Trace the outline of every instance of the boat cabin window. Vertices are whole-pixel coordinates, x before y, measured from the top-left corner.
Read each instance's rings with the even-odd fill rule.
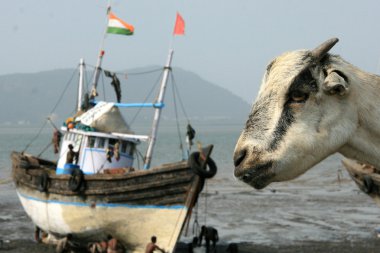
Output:
[[[104,148],[105,146],[105,138],[103,138],[99,137],[98,140],[97,147],[100,148]]]
[[[93,148],[94,146],[95,148],[95,142],[96,138],[92,136],[89,136],[88,139],[87,143],[87,147]]]
[[[78,135],[73,133],[66,133],[65,136],[65,140],[72,141],[76,141],[78,139]]]
[[[118,143],[118,140],[114,139],[109,139],[109,146],[113,146],[112,147],[114,146],[117,141]]]
[[[129,155],[133,156],[133,155],[135,148],[135,144],[133,143],[129,143],[129,145],[128,145],[130,148],[128,154],[129,152]]]
[[[134,149],[134,143],[129,142],[127,141],[123,141],[121,147],[121,152],[123,153],[127,153],[129,155],[133,155]]]
[[[123,141],[121,147],[121,153],[126,153],[127,146],[127,142],[125,141]]]
[[[72,140],[72,133],[66,133],[65,138],[65,140]]]

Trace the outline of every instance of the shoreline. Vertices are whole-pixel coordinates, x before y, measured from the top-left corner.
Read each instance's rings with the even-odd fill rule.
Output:
[[[276,244],[274,241],[273,245],[266,245],[244,242],[236,243],[240,253],[250,253],[254,252],[267,253],[324,253],[328,252],[351,253],[353,252],[358,253],[376,253],[380,248],[380,239],[375,237],[372,239],[366,239],[358,241],[306,241],[287,244]],[[0,251],[4,251],[10,253],[55,253],[55,245],[47,245],[24,239],[18,239],[20,240],[3,241],[0,244]],[[179,241],[175,253],[187,253],[187,244]],[[217,252],[227,252],[228,243],[217,244]],[[85,251],[74,251],[78,253],[87,252]]]

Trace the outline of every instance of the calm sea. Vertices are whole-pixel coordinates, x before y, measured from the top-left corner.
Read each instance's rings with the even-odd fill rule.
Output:
[[[242,126],[234,125],[204,125],[198,126],[194,125],[197,132],[195,142],[200,141],[203,146],[214,143],[214,150],[212,156],[218,166],[218,174],[213,179],[209,180],[194,212],[193,217],[200,225],[206,224],[218,229],[221,240],[228,242],[234,241],[238,242],[242,241],[263,244],[287,244],[305,240],[326,241],[360,240],[364,238],[371,238],[375,236],[374,229],[380,225],[380,208],[368,197],[360,192],[344,170],[340,162],[340,156],[336,155],[330,157],[297,179],[289,182],[273,184],[261,191],[254,190],[233,178],[232,152]],[[28,143],[35,137],[39,129],[25,128],[0,128],[0,239],[32,238],[33,226],[19,204],[13,183],[9,181],[11,170],[9,155],[12,150],[23,150]],[[182,160],[182,154],[176,127],[163,127],[159,134],[154,156],[153,165]],[[52,139],[52,131],[43,131],[26,152],[38,155]],[[191,240],[192,233],[196,226],[190,225],[189,229],[183,234],[182,241]],[[52,159],[57,159],[50,147],[42,156]],[[336,176],[341,170],[343,174],[343,180],[339,183]],[[145,150],[143,143],[140,150],[143,154]],[[182,136],[186,132],[182,129]]]

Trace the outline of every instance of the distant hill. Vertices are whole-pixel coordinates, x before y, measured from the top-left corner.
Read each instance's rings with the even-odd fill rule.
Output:
[[[78,71],[71,69],[64,69],[28,74],[14,74],[0,76],[0,100],[2,105],[0,109],[0,125],[38,125],[53,111],[55,120],[60,124],[66,117],[74,112],[77,98]],[[163,120],[172,121],[175,117],[175,110],[173,104],[173,82],[178,91],[175,97],[177,106],[178,116],[182,120],[186,118],[182,111],[181,101],[186,111],[187,116],[192,120],[235,123],[242,124],[250,109],[248,104],[239,97],[224,89],[203,79],[199,76],[191,72],[176,68],[172,72],[174,78],[169,81],[165,99],[166,105],[163,114]],[[122,102],[154,102],[159,87],[159,83],[162,72],[159,67],[150,67],[130,70],[123,72],[128,74],[118,74],[122,89]],[[107,94],[105,99],[115,101],[115,95],[110,83],[110,79],[102,75],[98,88],[100,100],[104,99],[103,93]],[[133,122],[142,122],[152,119],[152,109],[142,109]],[[125,109],[123,113],[128,121],[132,121],[138,109]],[[90,90],[92,73],[86,72],[86,82]],[[54,110],[54,106],[60,101],[58,105]]]

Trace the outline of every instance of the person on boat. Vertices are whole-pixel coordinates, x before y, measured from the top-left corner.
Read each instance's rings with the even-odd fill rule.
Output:
[[[106,151],[106,155],[107,161],[111,163],[112,162],[112,158],[114,155],[114,151],[113,147],[109,146],[107,150]]]
[[[121,160],[120,159],[120,150],[119,152],[120,143],[118,142],[116,142],[114,146],[114,156],[117,161]]]
[[[53,133],[53,137],[52,140],[54,147],[54,152],[56,155],[59,151],[59,148],[61,140],[62,135],[59,131],[58,129],[55,129]]]
[[[214,253],[216,250],[216,243],[219,241],[218,232],[216,229],[210,226],[207,226],[209,227],[203,225],[201,228],[201,232],[199,236],[199,247],[202,243],[203,236],[205,238],[206,244],[206,253],[209,253],[210,251],[210,241],[212,241],[213,251]]]
[[[146,247],[145,253],[152,253],[157,250],[158,250],[163,253],[165,253],[165,251],[158,246],[156,245],[157,239],[156,235],[151,237],[151,242],[148,243]]]
[[[108,238],[107,247],[107,253],[124,253],[125,251],[125,249],[123,245],[115,238],[111,235],[108,235],[107,240]]]
[[[66,159],[66,163],[68,164],[76,164],[78,159],[78,152],[76,152],[73,150],[74,148],[72,144],[70,144],[68,145],[69,151],[67,152]],[[74,162],[75,160],[75,163]]]

